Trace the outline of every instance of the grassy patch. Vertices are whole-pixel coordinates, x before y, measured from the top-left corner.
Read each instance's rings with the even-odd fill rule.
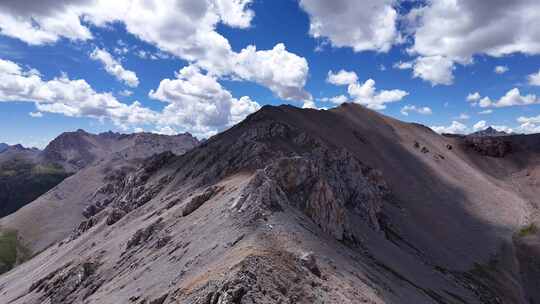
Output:
[[[538,232],[538,227],[533,223],[532,223],[528,225],[524,227],[523,227],[517,232],[517,236],[520,237],[525,237],[534,234]]]
[[[19,240],[16,231],[12,230],[5,230],[0,232],[0,274],[8,271],[12,268],[17,264],[27,259],[30,255],[29,250],[22,245]]]
[[[57,165],[47,165],[39,164],[32,168],[32,173],[36,175],[65,175],[63,168]]]
[[[0,218],[14,212],[28,203],[34,200],[58,184],[67,177],[70,176],[60,166],[52,164],[36,164],[31,161],[20,159],[15,159],[0,164],[0,203]]]

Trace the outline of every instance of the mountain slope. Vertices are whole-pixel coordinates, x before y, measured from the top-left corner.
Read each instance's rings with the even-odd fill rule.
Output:
[[[88,202],[96,195],[96,191],[105,183],[104,177],[112,170],[131,170],[147,157],[166,151],[172,151],[177,154],[181,154],[198,144],[197,140],[188,134],[169,136],[146,133],[127,135],[113,133],[91,134],[81,131],[61,134],[43,152],[36,155],[30,169],[35,174],[28,176],[28,183],[16,183],[9,193],[21,193],[29,189],[35,192],[42,181],[37,169],[46,168],[54,168],[54,172],[48,169],[46,177],[50,178],[55,171],[66,176],[67,172],[72,172],[69,177],[28,205],[20,209],[15,213],[0,219],[0,229],[7,231],[17,231],[19,241],[29,250],[34,253],[41,251],[53,243],[65,237],[84,219],[83,210],[88,206]],[[21,180],[10,177],[10,182],[2,185],[6,187]]]
[[[31,148],[26,148],[20,145],[6,146],[4,150],[0,151],[0,218],[14,212],[26,204],[32,201],[55,186],[70,174],[66,172],[58,165],[49,163],[43,163],[39,161],[39,156],[41,152],[37,149]]]
[[[526,303],[539,300],[536,288],[539,276],[538,270],[532,266],[538,257],[537,208],[538,136],[510,137],[511,152],[496,157],[487,155],[472,147],[462,137],[443,137],[420,125],[403,123],[356,105],[346,104],[330,111],[304,110],[287,106],[265,107],[239,124],[180,156],[165,153],[150,158],[131,170],[114,169],[105,176],[108,182],[90,197],[85,219],[70,236],[0,278],[0,297],[13,303],[39,303],[49,300],[53,303],[227,303],[403,303],[405,298],[410,303]]]

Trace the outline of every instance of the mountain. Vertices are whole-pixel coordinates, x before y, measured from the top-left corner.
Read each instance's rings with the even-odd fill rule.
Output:
[[[503,131],[498,131],[492,127],[491,126],[485,129],[470,134],[469,136],[477,136],[481,137],[492,136],[504,136],[509,135],[509,134]]]
[[[55,139],[42,151],[14,146],[0,154],[0,217],[0,231],[16,233],[19,240],[25,239],[25,251],[34,253],[45,249],[53,241],[66,236],[81,219],[83,206],[88,198],[104,181],[102,176],[112,168],[128,170],[146,158],[167,151],[180,155],[198,144],[197,139],[188,134],[170,136],[147,133],[140,133],[127,135],[109,132],[95,135],[79,130],[75,132],[63,133]],[[16,261],[11,257],[9,264],[12,266]],[[0,274],[2,271],[2,259],[0,254]],[[0,236],[0,253],[2,249]],[[27,207],[21,208],[30,203]],[[20,211],[12,214],[16,210]]]
[[[65,201],[38,200],[12,215],[13,219],[28,210],[55,210],[37,221],[30,216],[20,228],[31,226],[39,232],[28,230],[21,234],[21,244],[44,249],[33,258],[0,277],[0,298],[7,303],[343,303],[534,303],[540,301],[538,260],[540,253],[538,207],[540,168],[540,135],[510,135],[506,139],[510,148],[505,154],[487,155],[481,142],[478,149],[471,147],[464,137],[444,137],[421,125],[401,122],[354,104],[345,104],[332,110],[298,109],[290,106],[264,107],[237,125],[179,156],[168,153],[158,154],[127,168],[113,164],[103,171],[82,170],[62,183],[66,187],[51,194]],[[100,171],[106,184],[92,180]],[[78,175],[85,183],[72,181]]]
[[[7,149],[9,146],[9,145],[4,143],[0,143],[0,153]]]
[[[55,186],[69,175],[69,174],[56,165],[48,163],[42,163],[38,160],[41,151],[34,148],[26,148],[21,145],[7,146],[0,154],[0,218],[14,212],[26,204],[32,201]]]
[[[170,150],[176,153],[182,153],[188,148],[195,146],[199,142],[189,134],[169,136],[146,133],[140,133],[128,135],[110,132],[98,134],[90,134],[83,130],[78,130],[74,132],[66,132],[54,139],[43,151],[33,148],[26,148],[21,145],[8,146],[0,155],[0,203],[0,218],[15,211],[34,200],[58,184],[67,177],[92,164],[98,163],[113,156],[119,158],[128,159],[145,158],[157,153]]]
[[[92,134],[80,129],[74,132],[67,132],[62,134],[53,140],[44,150],[41,156],[44,161],[59,164],[68,172],[75,172],[97,161],[101,161],[107,158],[113,153],[116,157],[120,157],[128,159],[149,157],[157,151],[165,151],[170,150],[175,153],[184,152],[186,147],[191,148],[199,142],[189,134],[182,134],[174,136],[170,136],[147,133],[124,134],[109,132],[98,134]]]

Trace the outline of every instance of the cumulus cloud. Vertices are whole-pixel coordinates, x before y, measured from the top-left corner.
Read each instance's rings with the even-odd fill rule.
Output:
[[[362,83],[359,82],[356,73],[342,70],[336,73],[329,71],[327,81],[335,85],[347,85],[348,98],[343,95],[326,99],[323,101],[330,101],[334,103],[342,103],[348,100],[365,106],[374,110],[382,110],[386,108],[386,104],[399,101],[409,94],[408,92],[396,89],[392,90],[376,90],[374,79],[369,79]]]
[[[432,86],[439,85],[451,85],[454,80],[452,71],[455,69],[453,62],[442,56],[426,56],[428,57],[421,56],[414,60],[405,62],[399,61],[392,66],[396,69],[405,70],[409,69],[413,70],[413,77],[422,79],[430,82]]]
[[[505,125],[492,125],[491,127],[500,132],[502,131],[503,132],[510,133],[514,133],[514,129],[509,127]]]
[[[519,117],[517,120],[520,125],[519,130],[524,133],[540,133],[540,115],[536,116],[530,117]]]
[[[19,1],[0,1],[0,33],[7,36],[20,39],[25,42],[31,45],[39,45],[57,42],[62,37],[72,40],[88,40],[93,38],[89,29],[82,24],[79,15],[73,13],[74,8],[88,1],[67,1],[63,0],[57,1],[49,0],[39,1],[21,0]]]
[[[346,71],[342,69],[342,70],[339,71],[335,73],[334,72],[330,70],[327,75],[327,82],[336,85],[340,86],[341,85],[349,85],[357,82],[358,78],[357,74],[353,71]]]
[[[423,56],[416,59],[414,63],[413,72],[413,76],[416,78],[420,78],[429,82],[434,86],[437,85],[451,85],[454,80],[453,74],[454,66],[453,62],[447,58],[443,56]]]
[[[426,115],[430,115],[433,113],[432,112],[431,108],[427,107],[418,107],[414,105],[405,105],[400,111],[400,113],[405,116],[409,116],[409,112],[415,112],[419,114]]]
[[[540,54],[540,2],[534,0],[512,1],[443,0],[436,1],[426,1],[424,5],[414,9],[408,14],[408,31],[413,33],[414,42],[408,53],[422,57],[437,57],[440,62],[445,62],[446,75],[450,74],[455,63],[464,64],[472,64],[474,55],[486,54],[495,57],[499,57],[518,52],[531,55]],[[433,83],[433,78],[427,73],[417,75]],[[448,84],[447,80],[440,84]],[[446,77],[442,79],[450,79]]]
[[[123,82],[127,85],[131,87],[136,87],[140,84],[137,76],[135,72],[126,69],[115,59],[114,59],[110,53],[103,49],[95,48],[93,52],[89,56],[94,60],[100,61],[104,65],[105,69],[108,73],[112,75],[118,80]]]
[[[197,66],[188,66],[181,69],[176,75],[176,79],[165,79],[161,81],[158,88],[148,93],[151,98],[162,101],[168,104],[164,109],[158,120],[158,124],[162,126],[189,126],[188,131],[206,137],[213,135],[223,128],[233,125],[260,108],[259,104],[253,101],[247,96],[237,99],[232,96],[230,92],[224,89],[214,76],[204,73]]]
[[[269,88],[281,98],[288,100],[301,100],[299,101],[311,100],[311,95],[304,90],[309,71],[307,60],[301,57],[287,51],[285,45],[280,43],[270,50],[257,50],[255,46],[248,46],[239,53],[233,56],[233,66],[232,70],[233,74],[242,79],[258,83]]]
[[[496,108],[515,106],[522,106],[536,104],[540,104],[540,99],[535,94],[521,95],[519,88],[513,88],[507,92],[504,96],[497,100],[493,100],[489,97],[485,97],[481,98],[479,94],[473,99],[469,100],[474,105],[478,105],[483,108],[495,107]]]
[[[466,133],[467,130],[467,126],[457,121],[452,121],[452,123],[448,126],[432,126],[431,129],[440,134],[446,133],[449,134],[461,134]]]
[[[39,112],[48,112],[61,114],[74,117],[91,117],[101,119],[109,118],[115,123],[121,126],[152,121],[157,113],[143,107],[137,101],[129,105],[119,102],[111,93],[98,93],[84,80],[70,80],[67,75],[62,75],[51,80],[43,80],[40,74],[34,70],[25,70],[14,62],[0,59],[0,101],[6,102],[15,101],[23,101],[34,102]]]
[[[497,66],[494,68],[494,72],[497,74],[503,74],[509,71],[509,68],[506,66]]]
[[[471,93],[466,97],[467,101],[472,102],[476,102],[481,99],[481,96],[479,92],[474,92],[476,93]]]
[[[536,86],[540,86],[540,68],[539,71],[536,73],[535,73],[528,75],[528,81],[530,85]]]
[[[311,95],[303,89],[308,76],[308,65],[305,59],[287,51],[283,44],[277,44],[272,50],[256,50],[255,46],[249,46],[238,52],[233,51],[229,41],[215,30],[219,23],[238,28],[248,28],[255,13],[249,9],[252,0],[209,0],[205,1],[193,0],[149,0],[145,1],[127,0],[111,1],[107,0],[41,1],[19,0],[0,3],[0,26],[2,34],[21,39],[30,44],[42,44],[55,42],[62,37],[74,40],[87,40],[93,38],[87,24],[102,27],[115,23],[122,23],[127,31],[141,40],[154,45],[162,51],[172,54],[202,68],[219,77],[227,77],[254,82],[269,88],[282,99],[290,100],[311,101]]]
[[[485,120],[480,120],[482,121],[479,121],[473,125],[473,130],[476,131],[482,130],[486,129],[487,123]]]
[[[332,1],[320,0],[300,0],[300,6],[308,13],[310,20],[310,28],[309,32],[312,37],[326,39],[335,47],[351,47],[355,52],[368,51],[387,52],[391,47],[400,37],[396,27],[398,16],[396,9],[391,5],[395,2],[391,0],[365,0],[359,1],[337,0]]]
[[[386,108],[386,104],[399,101],[409,94],[408,92],[401,90],[396,89],[392,90],[377,90],[375,86],[375,81],[372,79],[368,79],[362,84],[358,83],[350,84],[348,87],[348,93],[351,97],[352,101],[363,105],[371,109],[378,110],[382,110]]]
[[[150,92],[150,97],[167,103],[164,109],[158,112],[145,107],[136,101],[130,104],[126,104],[119,101],[110,93],[98,93],[83,79],[73,80],[66,75],[62,75],[51,80],[44,80],[36,70],[26,70],[14,62],[0,59],[0,102],[26,101],[35,103],[37,113],[55,113],[73,117],[89,117],[101,120],[107,119],[124,129],[131,128],[138,128],[142,125],[153,125],[158,130],[178,130],[188,131],[198,136],[208,137],[240,121],[260,108],[259,104],[245,96],[237,99],[221,86],[215,77],[204,73],[196,66],[188,66],[178,72],[175,79],[163,79],[158,88]],[[34,116],[41,114],[30,114]]]
[[[175,135],[179,133],[178,131],[173,128],[169,126],[161,126],[156,128],[151,132],[153,133],[165,135]]]

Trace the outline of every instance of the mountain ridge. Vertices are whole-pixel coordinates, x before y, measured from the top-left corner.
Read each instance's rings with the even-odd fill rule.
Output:
[[[331,110],[305,110],[288,106],[264,107],[241,122],[181,155],[158,154],[126,170],[117,166],[103,175],[104,183],[95,186],[84,202],[69,212],[86,212],[70,223],[72,234],[57,234],[53,245],[32,259],[0,277],[2,296],[14,303],[37,303],[48,300],[66,303],[156,302],[161,303],[274,303],[291,299],[298,303],[341,302],[401,303],[405,298],[414,303],[525,303],[540,296],[535,288],[539,277],[529,258],[535,256],[539,235],[531,229],[523,229],[538,222],[537,207],[538,188],[534,186],[540,175],[540,135],[508,136],[512,148],[507,154],[491,156],[470,147],[463,137],[443,137],[422,125],[405,123],[353,104],[347,104]],[[88,179],[95,173],[87,169]]]

